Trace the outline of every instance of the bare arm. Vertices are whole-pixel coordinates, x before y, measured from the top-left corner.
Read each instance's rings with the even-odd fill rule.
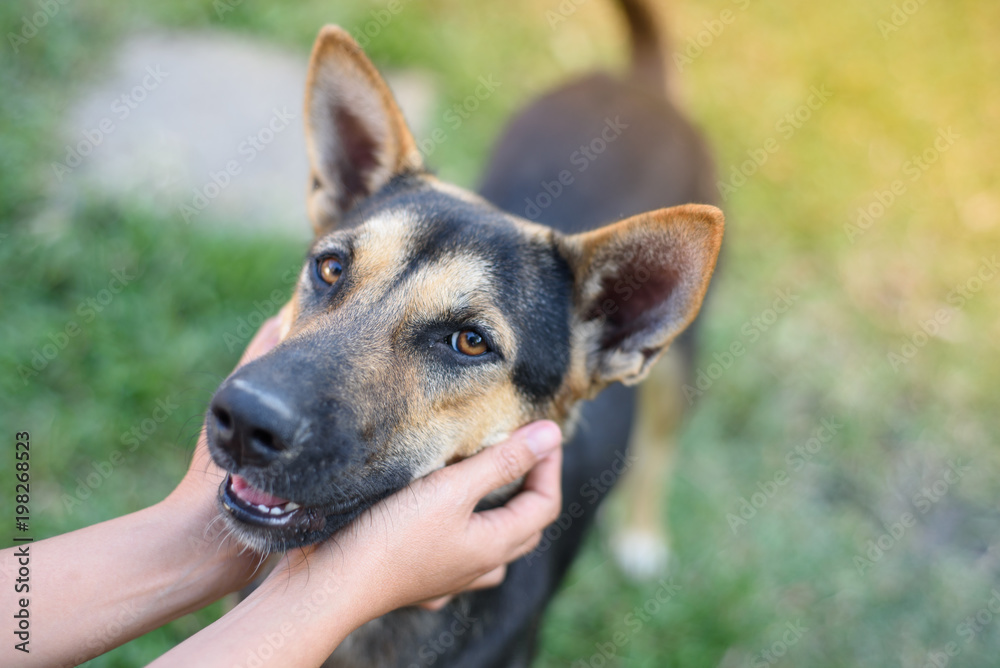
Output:
[[[253,566],[249,560],[236,558],[232,550],[208,543],[198,531],[191,531],[190,520],[165,501],[147,509],[60,536],[28,544],[31,572],[30,591],[23,595],[30,600],[31,634],[30,653],[25,654],[4,643],[1,665],[36,666],[76,665],[180,616],[204,606],[245,584]],[[16,604],[11,585],[4,583],[2,618],[12,620]],[[3,573],[16,573],[16,547],[2,552]],[[208,525],[209,517],[205,517],[202,526]]]

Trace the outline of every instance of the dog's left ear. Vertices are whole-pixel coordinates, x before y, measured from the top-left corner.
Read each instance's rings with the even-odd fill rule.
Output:
[[[359,46],[347,32],[336,26],[328,25],[321,29],[313,48],[308,71],[305,102],[306,139],[310,168],[308,211],[317,235],[331,230],[356,203],[373,194],[397,174],[423,169],[420,153],[389,87]]]
[[[641,381],[666,347],[696,316],[706,292],[718,255],[724,227],[724,215],[716,207],[705,205],[684,205],[639,215],[593,231],[563,238],[563,251],[573,270],[575,282],[575,306],[585,341],[592,390],[597,391],[615,380],[630,385]]]

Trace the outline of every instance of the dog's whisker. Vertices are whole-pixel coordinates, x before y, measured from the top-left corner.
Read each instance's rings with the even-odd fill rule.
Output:
[[[205,529],[205,534],[210,536],[216,524],[225,521],[221,514],[216,514],[213,518],[208,524]]]

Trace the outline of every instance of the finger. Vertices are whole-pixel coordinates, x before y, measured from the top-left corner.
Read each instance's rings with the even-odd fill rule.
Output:
[[[417,604],[417,607],[430,611],[437,611],[441,609],[451,601],[454,597],[454,595],[447,595],[425,601]]]
[[[476,578],[458,592],[479,590],[484,589],[494,588],[502,584],[506,576],[506,565],[501,565],[485,574]],[[441,609],[455,598],[455,594],[450,594],[418,603],[417,607],[431,611],[436,611]]]
[[[562,453],[560,448],[537,464],[527,477],[523,489],[503,506],[497,508],[476,513],[472,516],[470,529],[477,530],[475,539],[499,542],[499,546],[508,561],[514,557],[518,548],[556,519],[561,505],[561,469]]]
[[[499,586],[504,580],[506,576],[506,565],[502,565],[475,579],[464,588],[463,591],[469,591],[493,588]]]
[[[471,502],[476,503],[492,491],[517,480],[529,472],[537,462],[561,444],[561,432],[554,422],[542,420],[532,423],[516,431],[505,441],[490,447],[475,455],[441,470],[439,474],[451,476],[463,481],[469,491]]]
[[[512,550],[510,558],[511,562],[512,562],[526,555],[534,550],[539,544],[543,535],[543,531],[539,530],[526,539],[526,540]]]

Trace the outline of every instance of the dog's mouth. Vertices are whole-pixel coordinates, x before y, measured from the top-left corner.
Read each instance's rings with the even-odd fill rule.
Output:
[[[254,486],[245,477],[230,472],[219,489],[219,504],[236,530],[241,542],[261,552],[283,551],[290,548],[320,542],[348,524],[365,510],[392,491],[345,505],[341,504],[314,506],[301,504],[264,491]]]
[[[264,527],[288,527],[301,524],[304,519],[313,514],[310,509],[304,507],[297,503],[265,492],[254,487],[244,478],[236,474],[229,474],[220,491],[220,499],[224,509],[237,519],[248,524]],[[316,524],[313,520],[308,524]],[[312,530],[323,529],[318,527]]]

